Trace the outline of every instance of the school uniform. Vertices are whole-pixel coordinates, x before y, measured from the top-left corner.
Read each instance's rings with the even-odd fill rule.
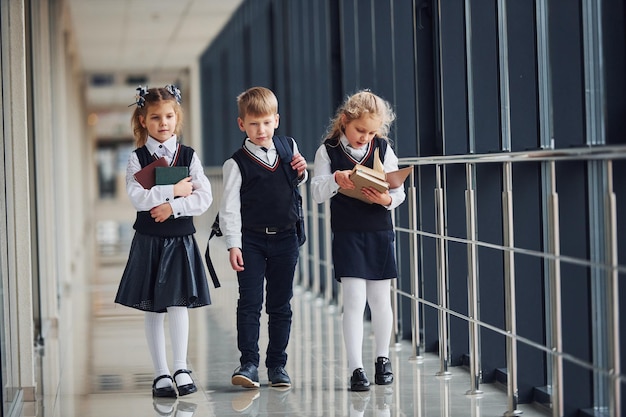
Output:
[[[346,196],[338,192],[339,187],[334,180],[333,173],[338,170],[351,170],[357,163],[372,168],[374,161],[374,151],[378,149],[386,171],[397,170],[397,158],[386,140],[376,137],[366,146],[359,149],[350,148],[346,137],[326,139],[318,150],[315,159],[315,175],[311,183],[313,198],[318,203],[330,198],[333,262],[335,279],[340,282],[342,277],[351,277],[372,280],[392,279],[397,277],[394,241],[395,237],[391,215],[391,210],[404,201],[405,197],[403,186],[389,191],[393,201],[389,207],[384,207],[378,204],[368,204],[357,199]]]
[[[286,347],[289,339],[292,314],[290,302],[293,295],[293,279],[299,253],[299,247],[296,232],[297,213],[293,200],[292,186],[281,165],[292,161],[282,161],[273,144],[266,150],[246,139],[242,147],[233,154],[224,164],[224,192],[220,213],[220,226],[228,248],[241,247],[245,270],[237,272],[239,288],[239,298],[237,304],[237,330],[238,348],[241,353],[240,364],[252,363],[258,368],[260,360],[258,341],[260,328],[260,314],[263,306],[264,290],[267,290],[265,305],[268,316],[269,340],[265,363],[268,368],[285,366],[287,359]],[[293,142],[295,154],[298,146]]]
[[[200,161],[192,148],[178,143],[176,136],[161,144],[152,138],[148,138],[146,145],[135,150],[129,159],[126,178],[128,195],[137,210],[137,216],[134,224],[135,234],[132,241],[128,260],[114,302],[136,309],[153,312],[166,312],[167,307],[180,306],[191,308],[209,305],[211,301],[202,257],[194,235],[196,230],[193,221],[193,216],[201,214],[208,209],[212,201],[212,197],[209,180],[205,175]],[[187,166],[194,186],[193,193],[186,198],[174,198],[173,185],[158,185],[147,191],[132,177],[136,172],[163,155],[171,166]],[[150,209],[166,202],[171,204],[174,214],[164,222],[157,223],[150,216]]]

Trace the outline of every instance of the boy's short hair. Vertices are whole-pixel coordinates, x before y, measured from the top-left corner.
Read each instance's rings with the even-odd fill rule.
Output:
[[[239,118],[244,119],[246,115],[260,116],[278,114],[278,101],[274,93],[270,90],[264,87],[252,87],[239,95],[237,99]]]

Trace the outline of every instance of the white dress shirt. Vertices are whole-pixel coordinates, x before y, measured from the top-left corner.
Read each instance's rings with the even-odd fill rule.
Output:
[[[198,216],[205,212],[211,204],[213,199],[210,182],[204,173],[203,167],[195,151],[189,167],[189,174],[192,178],[193,189],[192,194],[186,197],[174,198],[174,185],[156,185],[147,191],[134,179],[134,174],[142,168],[136,153],[131,151],[128,162],[126,173],[126,183],[127,193],[131,202],[137,211],[148,211],[157,206],[164,203],[170,203],[175,218],[182,216]],[[159,159],[162,155],[171,164],[177,149],[177,137],[175,135],[162,144],[149,136],[146,145],[148,151]]]
[[[242,230],[240,190],[242,183],[242,179],[241,172],[238,165],[234,159],[230,158],[223,165],[223,192],[219,214],[220,228],[223,234],[228,249],[235,247],[242,248]],[[262,147],[256,145],[247,138],[244,143],[245,148],[254,155],[261,161],[270,167],[276,163],[277,156],[277,152],[273,142],[266,152]],[[293,147],[294,154],[299,154],[297,144],[294,140]],[[303,178],[299,184],[303,183],[307,180],[308,174],[305,169]],[[284,161],[289,164],[292,161]]]
[[[316,152],[314,163],[314,173],[311,182],[311,192],[313,200],[317,203],[321,203],[337,194],[340,187],[335,181],[334,174],[331,170],[331,160],[323,143]],[[344,134],[340,139],[340,145],[344,150],[350,154],[353,159],[360,162],[367,155],[371,142],[364,146],[358,149],[349,147],[349,143]],[[398,169],[398,159],[391,146],[387,146],[383,163],[385,172],[391,172]],[[406,198],[404,186],[388,190],[392,200],[390,206],[385,206],[388,210],[392,210],[399,206]]]

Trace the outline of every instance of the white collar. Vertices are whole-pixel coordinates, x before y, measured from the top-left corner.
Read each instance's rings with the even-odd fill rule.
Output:
[[[268,149],[258,145],[257,145],[248,138],[246,138],[245,142],[245,146],[250,150],[253,151],[257,150],[260,151],[268,152],[270,150],[274,150],[275,148],[273,140],[272,140],[271,144]]]
[[[162,143],[153,138],[149,136],[147,141],[146,146],[151,155],[155,154],[162,146],[168,151],[168,155],[172,155],[176,152],[177,146],[177,136],[173,135],[170,139]],[[160,154],[163,152],[158,152]]]
[[[371,141],[364,146],[360,148],[355,148],[351,147],[348,140],[346,136],[342,133],[340,137],[340,142],[344,151],[351,155],[361,158],[366,154],[370,147]]]

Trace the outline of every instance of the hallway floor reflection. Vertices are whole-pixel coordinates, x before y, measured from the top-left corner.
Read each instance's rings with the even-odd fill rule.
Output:
[[[411,360],[412,350],[408,341],[393,347],[390,354],[396,381],[390,386],[373,386],[369,392],[352,392],[348,390],[349,376],[341,332],[341,317],[337,310],[297,288],[293,303],[294,316],[287,368],[293,383],[290,389],[270,388],[267,383],[267,371],[263,365],[259,369],[261,388],[251,390],[231,385],[231,374],[238,365],[238,352],[236,348],[235,311],[237,292],[235,274],[223,265],[217,265],[222,287],[218,289],[211,288],[212,306],[190,310],[189,366],[199,392],[174,400],[154,400],[151,396],[152,370],[143,328],[143,314],[114,304],[113,299],[125,260],[103,264],[93,286],[89,288],[91,315],[82,341],[73,344],[88,350],[88,370],[73,370],[84,373],[84,377],[76,376],[73,381],[85,381],[85,387],[79,384],[55,387],[44,385],[45,395],[35,412],[23,411],[22,416],[39,415],[46,417],[83,417],[126,416],[139,417],[318,416],[366,417],[409,416],[472,417],[503,416],[507,406],[504,388],[488,384],[480,386],[484,393],[480,398],[465,395],[470,383],[469,374],[462,368],[451,368],[450,378],[438,378],[439,362],[436,356],[429,354],[419,361]],[[367,327],[364,355],[367,373],[373,377],[374,371],[373,340]],[[547,416],[548,412],[522,404],[523,415],[528,417]],[[266,318],[263,314],[261,340],[262,362],[267,341]],[[54,357],[44,357],[44,361],[55,361]]]

